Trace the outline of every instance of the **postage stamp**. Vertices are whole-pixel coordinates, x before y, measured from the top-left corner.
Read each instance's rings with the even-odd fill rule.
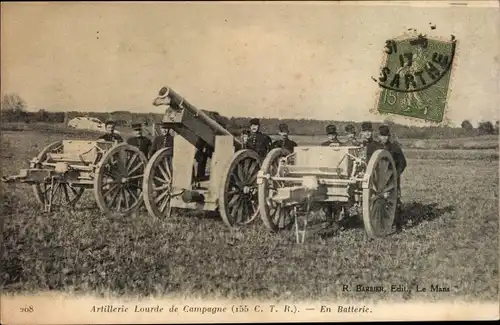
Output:
[[[87,2],[1,2],[0,231],[1,324],[118,324],[418,321],[498,319],[499,151],[500,10],[498,1],[458,3],[430,1],[209,2]]]
[[[420,34],[414,37],[404,36],[388,40],[385,44],[385,61],[381,70],[380,76],[377,81],[381,89],[380,96],[378,100],[378,112],[383,113],[389,113],[412,117],[439,123],[443,121],[456,47],[456,40],[453,34],[448,42]]]

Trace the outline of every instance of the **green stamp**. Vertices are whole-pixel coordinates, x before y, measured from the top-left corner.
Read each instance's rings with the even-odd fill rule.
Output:
[[[451,71],[456,47],[456,41],[453,35],[450,41],[444,41],[420,35],[416,37],[408,37],[397,39],[387,40],[385,46],[385,61],[382,67],[380,75],[377,81],[381,89],[378,101],[378,112],[394,114],[423,119],[428,121],[439,122],[443,121],[449,87]]]

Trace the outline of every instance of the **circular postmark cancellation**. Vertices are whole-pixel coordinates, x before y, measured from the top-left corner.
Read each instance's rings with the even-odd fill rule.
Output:
[[[379,112],[400,115],[422,119],[439,123],[443,121],[456,46],[456,40],[453,34],[449,40],[441,40],[420,34],[416,36],[404,36],[386,41],[384,49],[385,57],[378,79],[372,77],[381,88],[377,108]]]

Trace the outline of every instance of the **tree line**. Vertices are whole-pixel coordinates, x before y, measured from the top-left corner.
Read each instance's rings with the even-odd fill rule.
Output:
[[[61,112],[50,112],[44,109],[33,112],[28,112],[26,102],[16,93],[3,95],[1,117],[3,122],[17,122],[32,123],[36,122],[55,123],[66,123],[73,118],[85,116],[98,118],[102,121],[113,120],[120,127],[129,127],[131,123],[142,123],[149,127],[154,123],[161,123],[163,115],[152,113],[138,113],[126,111],[102,112],[81,112],[77,111]],[[447,126],[426,127],[406,126],[387,121],[381,123],[373,122],[374,128],[378,128],[379,124],[388,124],[393,132],[402,138],[416,138],[420,139],[433,138],[449,138],[490,134],[498,134],[499,128],[499,121],[482,121],[475,129],[470,121],[464,120],[460,128],[446,127]],[[359,133],[361,122],[325,120],[261,118],[262,131],[271,134],[277,134],[279,123],[286,123],[289,127],[291,135],[324,136],[326,125],[335,124],[339,133],[343,135],[346,124],[353,124]],[[226,128],[235,135],[239,135],[243,129],[248,127],[251,117],[233,117],[229,118],[219,116]],[[215,113],[204,111],[210,114]]]

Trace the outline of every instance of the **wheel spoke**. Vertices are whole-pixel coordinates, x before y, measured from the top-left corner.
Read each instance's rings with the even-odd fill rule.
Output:
[[[395,182],[391,182],[393,183],[390,183],[384,187],[383,192],[387,192],[394,189],[395,187]],[[390,180],[389,178],[389,182],[392,178],[392,176]]]
[[[167,158],[167,156],[164,160],[164,164],[165,170],[168,175],[168,178],[171,179],[172,177],[172,175],[170,165],[170,159]]]
[[[133,158],[130,159],[127,165],[127,170],[130,170],[130,168],[135,161],[138,157],[139,156],[138,153],[133,153],[133,157],[132,155]]]
[[[230,177],[230,181],[233,180],[234,180],[234,182],[237,187],[241,187],[242,185],[242,184],[238,179],[238,177],[233,173],[235,172],[231,173]]]
[[[229,195],[232,195],[240,193],[240,190],[238,188],[234,187],[229,191],[228,192],[227,194]]]
[[[107,191],[103,193],[103,197],[107,197],[109,195],[117,189],[119,188],[119,184],[113,184]]]
[[[130,207],[129,203],[129,199],[127,195],[127,193],[129,193],[128,189],[125,189],[123,194],[125,203],[126,210],[127,209]]]
[[[135,195],[134,191],[130,190],[132,189],[127,189],[127,191],[130,195],[130,196],[134,198],[134,202],[137,202],[138,201],[138,197]]]
[[[141,178],[143,178],[144,174],[139,174],[141,175],[136,175],[128,177],[128,180],[136,179]]]
[[[117,205],[117,210],[120,211],[122,206],[123,189],[124,188],[120,188],[119,193],[119,197]]]
[[[240,223],[243,219],[243,210],[244,202],[245,201],[241,200],[238,202],[237,217],[236,216],[237,223]]]
[[[163,179],[157,176],[155,176],[152,178],[162,184],[168,182],[168,181],[167,179]]]
[[[114,191],[114,195],[112,196],[111,201],[109,204],[110,208],[111,207],[114,205],[119,193],[120,193],[121,187],[118,187],[116,191]]]
[[[162,199],[163,198],[170,193],[169,192],[168,190],[166,191],[165,191],[161,194],[156,197],[154,201],[155,201],[156,204],[158,204]]]
[[[167,189],[170,187],[170,184],[166,184],[162,185],[158,187],[155,187],[153,184],[153,191],[159,191]]]
[[[228,207],[229,205],[230,207],[234,205],[236,203],[237,203],[240,196],[239,194],[235,194],[232,198],[228,203]]]
[[[161,173],[164,178],[164,180],[166,180],[170,179],[170,178],[166,172],[166,171],[163,170],[163,167],[160,163],[158,166],[158,169]]]
[[[123,148],[120,148],[119,152],[118,150],[118,165],[119,171],[121,175],[126,175],[126,160],[127,156],[125,151]]]
[[[244,160],[244,164],[243,169],[244,171],[248,171],[249,169],[249,165],[250,167],[251,160],[247,158],[247,159]]]
[[[237,168],[237,175],[241,183],[244,184],[245,182],[245,177],[242,165],[240,164],[242,163],[238,164],[236,170]]]
[[[168,195],[168,197],[167,195],[160,206],[159,210],[162,214],[164,212],[170,201],[170,195]]]
[[[127,173],[127,175],[131,175],[132,174],[136,171],[139,170],[140,167],[143,166],[143,162],[141,161],[140,160],[138,164],[136,164],[136,166],[131,170],[129,170],[131,171]]]
[[[256,169],[257,169],[259,165],[257,162],[253,162],[249,165],[251,166],[247,169],[247,173],[248,175],[252,175],[252,179],[255,174],[255,178],[257,174],[256,172],[254,175],[255,170]],[[253,183],[253,181],[250,181],[250,183]]]

